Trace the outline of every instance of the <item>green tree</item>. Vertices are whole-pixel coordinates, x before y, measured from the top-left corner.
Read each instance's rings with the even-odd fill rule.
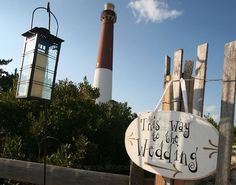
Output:
[[[95,101],[99,94],[98,89],[93,88],[89,83],[85,77],[84,81],[78,84],[68,80],[60,80],[55,86],[52,101],[47,106],[48,115],[46,120],[45,105],[42,101],[32,101],[15,99],[17,79],[14,80],[12,87],[0,94],[0,115],[1,119],[0,130],[0,155],[4,157],[42,162],[43,158],[44,126],[45,122],[47,126],[46,132],[47,136],[47,161],[51,164],[97,170],[104,171],[124,173],[123,165],[128,172],[129,164],[129,159],[126,153],[124,145],[124,136],[126,128],[135,117],[127,103],[123,103],[112,101],[102,104],[96,104]]]
[[[1,157],[5,158],[18,159],[24,159],[24,154],[22,150],[22,140],[20,136],[8,136],[4,138],[3,149],[3,153],[2,151]]]
[[[17,75],[17,72],[16,69],[14,74],[10,74],[6,71],[1,68],[1,66],[6,65],[8,65],[11,61],[12,63],[12,59],[8,60],[0,60],[0,94],[2,90],[3,91],[6,91],[10,89],[11,87],[12,89],[14,79],[15,79]]]
[[[85,159],[84,164],[91,166],[94,170],[111,171],[115,173],[127,173],[129,165],[129,159],[125,149],[124,142],[124,138],[125,132],[128,126],[131,122],[136,116],[136,114],[132,114],[131,109],[126,103],[120,103],[112,100],[107,103],[101,104],[100,108],[101,113],[100,113],[96,123],[96,130],[90,134],[89,139],[91,143],[90,144],[87,150],[87,156]]]

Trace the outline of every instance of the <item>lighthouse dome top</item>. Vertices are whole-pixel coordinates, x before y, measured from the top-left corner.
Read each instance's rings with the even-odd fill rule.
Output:
[[[105,5],[104,3],[104,10],[110,10],[114,11],[115,9],[115,8],[114,4],[110,3],[106,3]]]

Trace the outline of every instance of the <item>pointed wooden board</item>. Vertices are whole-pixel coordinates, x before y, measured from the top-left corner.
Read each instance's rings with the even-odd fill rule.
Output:
[[[173,111],[160,111],[155,113],[151,112],[143,113],[137,118],[131,122],[125,133],[125,146],[128,154],[132,161],[142,168],[150,172],[174,179],[183,179],[187,180],[194,179],[199,179],[211,175],[216,170],[216,166],[218,147],[218,132],[212,125],[202,118],[188,113]]]

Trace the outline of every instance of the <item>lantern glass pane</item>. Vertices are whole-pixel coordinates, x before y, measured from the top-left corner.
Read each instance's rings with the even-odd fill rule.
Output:
[[[18,83],[18,87],[17,96],[20,97],[26,97],[28,94],[29,83],[20,83],[19,85]]]
[[[56,59],[50,58],[48,58],[48,69],[49,71],[54,73],[55,69]]]
[[[55,58],[55,60],[58,54],[58,49],[59,49],[58,45],[57,45],[54,44],[50,46],[49,49],[48,53],[50,57]]]
[[[40,52],[37,53],[36,64],[35,62],[36,67],[41,68],[44,70],[47,68],[48,64],[48,56]]]
[[[35,37],[31,38],[30,38],[26,40],[25,53],[26,53],[35,49],[35,42],[36,44],[35,40],[36,41]]]
[[[30,37],[32,38],[27,38],[25,42],[24,52],[22,58],[22,64],[20,70],[20,74],[17,89],[17,97],[26,97],[28,96],[29,84],[31,75],[33,59],[34,55],[35,47],[36,40],[35,37]]]
[[[20,81],[20,83],[25,82],[30,80],[31,70],[31,68],[23,68],[21,72]]]
[[[51,98],[51,92],[52,90],[50,86],[46,86],[44,83],[44,85],[36,82],[33,82],[31,92],[31,96],[40,98],[45,99],[46,99],[50,100]]]
[[[23,56],[23,64],[22,68],[31,66],[32,65],[34,53],[32,52],[28,53]]]
[[[53,77],[54,73],[53,72],[48,70],[48,59],[46,55],[44,54],[39,53],[37,54],[36,67],[34,73],[33,82],[31,92],[31,96],[41,98],[50,100],[51,98],[52,85],[53,81]]]
[[[36,68],[34,72],[34,76],[33,81],[37,82],[38,83],[43,85],[47,85],[51,86],[53,81],[53,73],[51,73],[47,71],[39,69]]]
[[[53,42],[49,42],[43,39],[41,40],[40,40],[37,47],[38,47],[38,51],[39,51],[46,54],[52,58],[55,58],[56,60],[58,53],[59,48],[58,44],[57,44]]]

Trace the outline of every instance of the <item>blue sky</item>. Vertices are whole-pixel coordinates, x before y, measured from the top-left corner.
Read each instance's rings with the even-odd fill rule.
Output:
[[[196,61],[196,52],[198,44],[209,43],[207,74],[207,79],[217,79],[222,78],[224,55],[224,47],[225,43],[236,40],[236,26],[235,22],[236,14],[236,0],[230,0],[226,1],[186,0],[110,0],[115,6],[115,10],[117,14],[117,23],[115,24],[114,43],[113,72],[113,99],[122,102],[127,102],[134,112],[140,112],[153,110],[163,91],[164,56],[168,55],[173,59],[174,51],[180,48],[184,50],[184,60],[190,59]],[[59,22],[60,27],[58,36],[65,40],[62,46],[57,77],[57,79],[67,79],[80,83],[85,75],[92,84],[95,68],[98,49],[99,36],[101,28],[100,16],[104,4],[108,1],[102,0],[49,0],[51,6],[51,10],[56,16]],[[44,0],[0,0],[0,22],[1,26],[0,45],[0,59],[8,59],[12,58],[13,62],[4,69],[11,71],[20,66],[20,60],[23,44],[23,38],[21,34],[30,29],[32,11],[37,7],[42,6],[46,7],[48,1]],[[221,94],[221,82],[206,82],[205,105],[205,114],[209,113],[217,119],[219,114]],[[34,26],[42,26],[47,27],[48,21],[46,12],[40,10],[36,12],[34,20]],[[55,22],[52,21],[52,33],[55,33]]]

